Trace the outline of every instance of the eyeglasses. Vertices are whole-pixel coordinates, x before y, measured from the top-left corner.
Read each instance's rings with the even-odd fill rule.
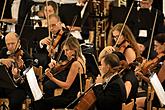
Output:
[[[119,35],[114,35],[116,36],[112,35],[113,39],[116,41],[119,37]]]
[[[59,24],[61,23],[59,22],[55,24],[51,24],[50,27],[55,27]]]

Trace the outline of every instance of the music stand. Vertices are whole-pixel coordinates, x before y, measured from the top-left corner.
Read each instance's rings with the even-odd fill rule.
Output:
[[[165,105],[165,99],[164,95],[165,97],[165,92],[158,78],[156,73],[152,73],[149,79],[150,79],[150,81],[153,87],[158,98],[159,98],[160,104],[162,107]]]
[[[86,59],[86,64],[87,76],[89,76],[90,77],[91,76],[94,80],[98,75],[99,73],[100,75],[100,71],[98,67],[98,64],[95,57],[92,53],[83,53]]]
[[[2,107],[2,110],[8,110],[9,109],[5,103],[4,100],[3,102],[0,106],[0,110]]]
[[[17,87],[13,81],[10,75],[6,69],[4,68],[7,68],[3,65],[0,65],[0,74],[1,72],[0,77],[0,87],[5,88],[13,89]],[[0,110],[2,107],[2,110],[8,110],[8,108],[4,101],[3,102],[0,106]],[[6,97],[1,97],[4,98]]]
[[[7,71],[5,66],[4,65],[0,65],[0,74],[1,72],[0,77],[0,87],[4,88],[13,89],[17,87],[17,86],[14,82],[8,71]]]

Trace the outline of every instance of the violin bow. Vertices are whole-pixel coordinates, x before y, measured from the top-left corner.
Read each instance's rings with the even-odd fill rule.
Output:
[[[154,32],[157,19],[158,11],[157,9],[156,12],[156,13],[153,26],[151,36],[149,47],[149,48],[147,56],[147,62],[149,60],[150,52],[151,52],[151,48],[153,40]]]
[[[54,38],[51,34],[50,29],[50,20],[49,22],[50,18],[49,20],[48,9],[48,0],[46,0],[46,14],[47,18],[46,16],[47,22],[48,32],[48,36],[51,40],[49,49],[49,53],[51,53],[50,57],[52,58],[53,56],[51,51],[52,45],[53,47],[53,42]]]
[[[119,36],[114,46],[113,45],[114,49],[117,45],[121,36],[127,21],[133,7],[134,3],[134,1],[133,1],[127,15],[122,27],[120,32],[119,35]]]
[[[5,0],[4,3],[2,12],[1,17],[1,21],[3,19],[4,13],[6,6],[7,0]]]
[[[71,35],[71,31],[77,19],[77,14],[73,19],[73,20],[70,30],[69,28],[69,33],[68,34],[65,41],[64,40],[65,43],[64,42],[64,46],[66,42],[68,40],[70,35]],[[57,61],[59,61],[63,51],[63,49],[62,49],[57,57]]]

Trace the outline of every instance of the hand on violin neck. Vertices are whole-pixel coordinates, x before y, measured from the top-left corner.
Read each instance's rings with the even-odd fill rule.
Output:
[[[54,68],[57,64],[57,62],[56,61],[52,59],[50,63],[48,64],[49,68]]]
[[[51,80],[53,77],[52,73],[51,73],[49,68],[48,67],[45,71],[45,75]]]
[[[13,77],[17,79],[18,77],[19,79],[20,73],[20,69],[16,68],[15,67],[13,63],[12,66],[12,71]]]

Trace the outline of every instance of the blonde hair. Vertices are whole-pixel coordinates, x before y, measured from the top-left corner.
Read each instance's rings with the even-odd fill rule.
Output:
[[[82,55],[82,50],[80,46],[79,42],[76,38],[71,35],[70,35],[68,39],[67,39],[62,43],[62,47],[65,45],[66,46],[70,49],[75,51],[75,56],[76,58],[79,57],[82,59],[83,59],[84,63],[85,62],[85,58],[83,54]]]

